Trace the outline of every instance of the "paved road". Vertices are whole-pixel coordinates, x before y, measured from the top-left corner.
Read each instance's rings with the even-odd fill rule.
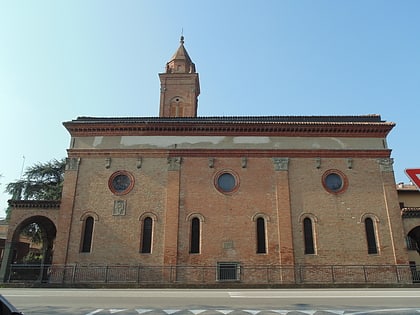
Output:
[[[280,290],[211,290],[123,289],[119,290],[107,289],[86,290],[82,289],[43,289],[1,288],[0,293],[27,315],[56,315],[60,314],[73,315],[102,315],[106,314],[129,315],[277,315],[372,315],[420,315],[420,289],[337,289],[333,290],[317,289],[309,290],[305,289],[295,290],[284,289]]]

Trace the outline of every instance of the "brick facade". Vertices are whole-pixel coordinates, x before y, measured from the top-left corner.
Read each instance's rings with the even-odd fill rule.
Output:
[[[376,115],[361,116],[253,117],[196,117],[196,99],[199,94],[198,76],[181,40],[180,47],[167,66],[167,72],[161,75],[161,91],[160,118],[100,118],[82,117],[64,124],[72,137],[59,216],[55,221],[57,225],[53,264],[75,264],[165,266],[214,266],[223,263],[245,266],[274,266],[293,267],[301,265],[384,265],[409,264],[389,149],[385,139],[395,124],[383,121]],[[94,220],[89,251],[82,251],[88,217]],[[374,254],[368,252],[366,219],[373,224]],[[218,177],[224,173],[235,183],[231,190],[222,192]],[[329,173],[342,180],[338,191],[331,191],[326,181]],[[142,245],[150,227],[150,250],[142,251]],[[190,253],[194,235],[198,235],[198,252]],[[304,229],[305,218],[310,220],[312,231],[309,236]],[[313,245],[313,253],[304,252],[311,236]],[[198,233],[192,229],[193,219],[199,227]],[[113,182],[121,173],[123,183]],[[174,105],[174,100],[179,97],[184,103]],[[294,282],[295,272],[287,276]],[[250,283],[256,283],[259,279],[249,279]]]

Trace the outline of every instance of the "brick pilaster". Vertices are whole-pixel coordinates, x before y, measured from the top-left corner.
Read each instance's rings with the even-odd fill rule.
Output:
[[[180,168],[181,158],[168,158],[169,169],[168,172],[166,206],[165,226],[164,249],[164,265],[177,265],[178,243],[179,212],[180,175]]]

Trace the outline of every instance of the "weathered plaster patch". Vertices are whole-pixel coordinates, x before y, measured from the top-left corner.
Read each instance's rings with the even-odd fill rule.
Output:
[[[270,141],[271,141],[269,137],[234,137],[233,139],[233,143],[244,144],[253,144],[270,143]]]
[[[93,147],[95,147],[101,144],[103,139],[103,136],[97,136],[94,138],[93,145],[92,143]]]
[[[330,139],[338,143],[340,147],[340,148],[345,149],[347,146],[344,142],[337,138],[332,138]]]
[[[164,136],[163,136],[122,136],[120,144],[124,146],[147,145],[159,147],[170,147],[174,145],[190,144],[209,143],[216,145],[222,142],[226,138],[223,136],[219,136],[213,137],[209,136],[193,137]]]

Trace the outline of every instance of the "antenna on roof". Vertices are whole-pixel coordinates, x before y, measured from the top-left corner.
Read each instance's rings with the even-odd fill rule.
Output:
[[[23,158],[21,170],[20,179],[22,179],[24,169],[25,161],[26,159],[24,155],[21,157]]]

